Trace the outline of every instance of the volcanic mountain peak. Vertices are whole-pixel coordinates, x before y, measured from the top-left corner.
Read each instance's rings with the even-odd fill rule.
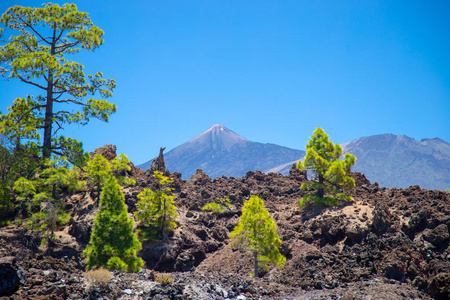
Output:
[[[228,150],[234,145],[243,142],[247,141],[246,139],[232,131],[223,125],[216,124],[211,127],[207,130],[202,133],[198,136],[186,143],[189,144],[201,144],[206,145],[214,149],[224,149]]]

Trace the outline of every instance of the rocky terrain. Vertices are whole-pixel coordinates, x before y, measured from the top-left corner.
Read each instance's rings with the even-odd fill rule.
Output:
[[[85,264],[82,252],[89,240],[92,221],[97,211],[89,188],[79,194],[67,196],[66,206],[72,217],[69,225],[57,232],[57,241],[41,246],[41,234],[28,230],[19,223],[0,229],[0,299],[286,299],[450,299],[450,193],[421,189],[418,185],[405,189],[381,188],[375,183],[370,183],[363,174],[353,173],[357,186],[351,193],[355,200],[336,207],[297,208],[297,203],[306,192],[299,187],[307,176],[292,168],[289,175],[271,173],[249,172],[241,178],[227,177],[210,178],[200,169],[188,180],[183,180],[180,173],[172,173],[175,202],[178,208],[178,228],[168,240],[144,243],[140,255],[145,262],[145,268],[136,274],[115,272],[113,278],[104,286],[90,284],[84,274]],[[229,234],[238,222],[243,203],[251,195],[259,195],[265,202],[265,206],[277,223],[279,236],[282,240],[280,251],[287,259],[284,269],[274,268],[262,273],[261,278],[251,278],[252,258],[231,248]],[[129,175],[136,179],[136,186],[123,189],[130,214],[136,210],[137,195],[146,187],[155,188],[158,182],[149,173],[133,167]],[[233,206],[224,213],[205,212],[200,209],[204,205],[220,197],[228,197]],[[165,285],[158,283],[155,277],[168,272],[174,281]],[[115,147],[110,147],[100,153],[110,158],[115,156]]]

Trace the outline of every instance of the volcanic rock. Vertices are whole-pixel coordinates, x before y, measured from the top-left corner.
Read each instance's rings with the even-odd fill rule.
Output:
[[[110,161],[117,157],[116,151],[117,147],[114,145],[107,144],[102,147],[96,148],[94,151],[90,153],[90,156],[93,157],[97,154],[99,154],[103,156],[105,158]]]
[[[0,257],[0,296],[7,295],[11,294],[18,289],[19,285],[25,283],[25,278],[23,270],[15,265],[15,257],[8,256],[6,257]]]

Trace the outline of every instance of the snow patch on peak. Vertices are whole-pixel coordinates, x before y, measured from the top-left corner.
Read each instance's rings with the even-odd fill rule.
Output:
[[[209,128],[212,129],[220,129],[224,130],[222,129],[227,129],[224,125],[218,124],[216,124],[211,127]]]
[[[215,124],[195,138],[188,142],[189,143],[201,144],[204,146],[209,147],[213,149],[220,149],[220,148],[228,150],[234,145],[240,143],[248,141],[243,137],[228,129],[225,125]]]

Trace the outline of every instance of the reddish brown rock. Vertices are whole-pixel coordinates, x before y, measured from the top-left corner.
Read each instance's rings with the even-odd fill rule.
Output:
[[[96,156],[94,155],[99,154],[101,155],[105,158],[110,161],[117,157],[116,150],[116,146],[107,144],[105,146],[97,148],[92,152],[90,153],[91,157]]]

